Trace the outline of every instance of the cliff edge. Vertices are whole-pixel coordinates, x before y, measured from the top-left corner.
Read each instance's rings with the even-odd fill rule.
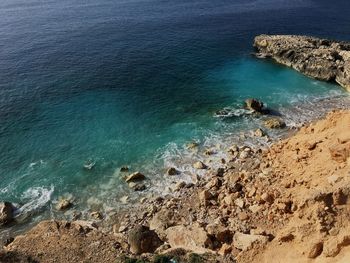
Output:
[[[310,77],[321,80],[328,81],[334,81],[336,82],[350,92],[350,43],[346,42],[340,42],[312,37],[291,35],[260,35],[254,38],[254,46],[257,50],[257,56],[262,58],[269,57],[273,59],[277,62],[290,67]]]

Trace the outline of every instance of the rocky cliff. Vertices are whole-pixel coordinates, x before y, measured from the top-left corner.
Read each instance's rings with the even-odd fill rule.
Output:
[[[336,82],[349,91],[350,91],[350,43],[333,41],[325,39],[321,39],[313,37],[288,35],[258,35],[254,41],[254,46],[257,50],[258,57],[269,57],[282,64],[291,67],[300,72],[310,77],[321,80],[328,81],[334,81]]]

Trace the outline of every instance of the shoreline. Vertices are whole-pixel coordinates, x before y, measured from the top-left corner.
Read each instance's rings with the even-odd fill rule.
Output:
[[[181,238],[179,242],[183,244],[175,249],[184,249],[182,257],[189,257],[188,251],[193,251],[190,253],[200,254],[204,253],[205,262],[233,262],[234,258],[239,258],[245,255],[251,255],[252,251],[264,251],[258,246],[265,246],[278,238],[275,234],[264,232],[259,225],[252,227],[252,214],[259,213],[259,206],[263,206],[262,210],[267,209],[270,204],[269,196],[259,195],[263,200],[249,206],[245,198],[250,195],[255,196],[254,190],[245,190],[242,198],[239,188],[243,187],[244,189],[248,186],[240,182],[238,187],[237,182],[242,180],[250,183],[249,178],[245,178],[247,173],[253,173],[257,169],[261,171],[253,178],[254,183],[263,181],[273,173],[269,163],[261,164],[265,157],[280,147],[281,143],[292,140],[300,133],[325,121],[324,119],[318,119],[304,126],[298,131],[279,142],[274,142],[270,149],[251,149],[247,151],[248,147],[243,145],[237,146],[239,152],[250,152],[250,155],[242,159],[238,158],[235,162],[225,164],[225,169],[207,170],[207,176],[199,178],[195,184],[179,184],[177,194],[173,196],[160,196],[143,200],[131,209],[122,210],[116,217],[107,221],[94,222],[76,221],[69,223],[63,223],[66,221],[43,221],[23,236],[19,236],[4,249],[10,251],[22,248],[24,244],[33,238],[31,232],[42,231],[47,231],[47,227],[51,228],[52,224],[57,225],[59,231],[68,231],[67,235],[73,237],[76,229],[83,232],[93,233],[103,239],[107,237],[118,243],[119,248],[111,253],[115,255],[136,258],[140,257],[129,252],[130,233],[141,225],[149,226],[156,232],[159,239],[164,240],[169,239],[169,228],[180,228],[170,234],[176,236],[176,233],[189,231],[190,236],[201,236],[205,233],[206,238],[195,241],[193,246],[193,240],[189,243]],[[227,247],[227,243],[231,243],[237,233],[256,238],[248,247]],[[156,254],[164,253],[171,256],[175,248],[168,243],[157,247]],[[239,220],[233,223],[237,229],[234,233],[227,230],[227,216]],[[277,204],[288,211],[282,213],[282,219],[286,221],[293,209],[286,203]],[[220,189],[230,184],[232,180],[236,181],[230,191],[220,198]],[[227,209],[233,205],[238,211],[235,216],[231,215],[225,215]],[[153,259],[153,254],[146,253],[140,256],[145,259]],[[266,188],[277,179],[272,177],[269,184],[263,183]],[[52,262],[47,258],[42,258],[40,262]],[[87,239],[83,242],[89,242],[89,236],[78,238]],[[245,256],[238,261],[247,263]],[[31,247],[28,252],[33,252],[37,248]],[[350,115],[348,110],[339,113]],[[278,219],[275,228],[281,227]],[[327,118],[333,114],[339,114],[337,112],[328,114]],[[171,241],[177,243],[177,237]],[[230,177],[239,174],[237,178]],[[218,194],[212,194],[212,190]],[[232,199],[226,197],[231,195]],[[30,236],[26,242],[27,235]],[[283,243],[288,241],[278,241]],[[125,260],[120,258],[120,262]]]

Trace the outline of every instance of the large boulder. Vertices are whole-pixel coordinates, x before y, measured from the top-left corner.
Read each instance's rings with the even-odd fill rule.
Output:
[[[6,202],[6,201],[4,202],[0,202],[0,226],[4,225],[12,221],[14,216],[14,207],[10,202]]]
[[[263,102],[262,102],[258,100],[253,98],[250,98],[245,101],[245,105],[248,110],[251,110],[257,112],[261,112],[259,113],[263,112],[263,108],[264,106]]]
[[[135,254],[149,253],[153,253],[162,243],[155,231],[151,230],[147,227],[145,226],[139,225],[129,232],[128,240],[130,247],[130,251]]]
[[[136,173],[133,173],[126,177],[125,181],[128,182],[126,183],[133,182],[143,180],[145,179],[145,177],[142,173],[138,172],[134,172]]]
[[[180,220],[179,215],[175,213],[174,209],[163,208],[158,212],[156,213],[150,221],[150,229],[155,231],[159,234],[161,238],[165,238],[166,235],[165,232],[166,229],[173,226]]]
[[[195,224],[196,225],[186,226],[181,225],[168,228],[166,231],[168,242],[172,248],[182,248],[193,251],[199,253],[203,253],[208,250],[205,248],[210,248],[212,246],[212,242],[205,230],[201,227]]]

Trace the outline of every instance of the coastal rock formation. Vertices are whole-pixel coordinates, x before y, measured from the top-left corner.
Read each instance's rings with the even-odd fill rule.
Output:
[[[12,221],[14,214],[13,216],[14,209],[13,205],[9,202],[0,202],[0,226],[4,225]]]
[[[328,81],[335,81],[340,85],[349,91],[350,91],[350,43],[333,41],[325,39],[321,39],[313,37],[288,35],[260,35],[254,38],[254,46],[257,50],[257,57],[269,57],[273,59],[277,62],[290,67],[310,77],[321,80]]]

